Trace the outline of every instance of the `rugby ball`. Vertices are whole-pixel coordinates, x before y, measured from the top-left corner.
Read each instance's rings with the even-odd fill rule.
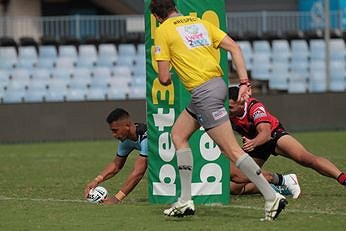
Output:
[[[93,189],[90,190],[88,195],[87,200],[92,203],[101,203],[107,196],[107,191],[104,187],[100,186],[98,186]]]

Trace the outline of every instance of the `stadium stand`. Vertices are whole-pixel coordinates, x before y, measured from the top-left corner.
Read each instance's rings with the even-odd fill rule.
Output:
[[[3,103],[30,102],[50,102],[90,100],[131,99],[145,99],[146,73],[145,45],[142,40],[136,40],[131,43],[118,38],[107,38],[77,40],[73,38],[64,38],[58,41],[48,37],[42,37],[39,44],[30,38],[21,38],[17,44],[13,39],[2,37],[0,41],[0,98]],[[330,42],[330,81],[328,85],[325,75],[325,42],[316,31],[302,35],[299,30],[294,33],[270,37],[244,33],[239,38],[239,44],[243,52],[245,61],[252,80],[258,81],[260,88],[264,86],[273,92],[286,92],[291,94],[313,92],[343,92],[346,88],[346,54],[345,41],[341,33],[334,35]]]

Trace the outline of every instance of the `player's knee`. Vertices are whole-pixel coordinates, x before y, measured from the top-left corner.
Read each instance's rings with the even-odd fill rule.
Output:
[[[177,132],[173,130],[171,133],[171,138],[173,143],[176,147],[180,147],[186,145],[184,144],[188,144],[188,138],[183,136]]]

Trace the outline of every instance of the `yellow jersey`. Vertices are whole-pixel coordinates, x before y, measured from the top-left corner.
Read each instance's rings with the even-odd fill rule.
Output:
[[[186,89],[189,91],[201,85],[214,77],[219,77],[223,75],[223,72],[217,60],[213,55],[213,50],[219,47],[219,45],[226,35],[226,33],[207,21],[191,16],[178,16],[176,17],[168,18],[157,28],[154,39],[155,49],[155,61],[169,61],[175,69]]]

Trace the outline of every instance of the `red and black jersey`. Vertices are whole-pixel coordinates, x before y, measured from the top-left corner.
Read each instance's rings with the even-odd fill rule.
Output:
[[[269,113],[261,102],[254,98],[249,98],[245,105],[244,112],[243,116],[239,117],[230,117],[233,129],[241,135],[246,137],[252,139],[257,136],[256,126],[260,123],[269,123],[271,126],[271,133],[280,125],[280,121],[274,116]]]

